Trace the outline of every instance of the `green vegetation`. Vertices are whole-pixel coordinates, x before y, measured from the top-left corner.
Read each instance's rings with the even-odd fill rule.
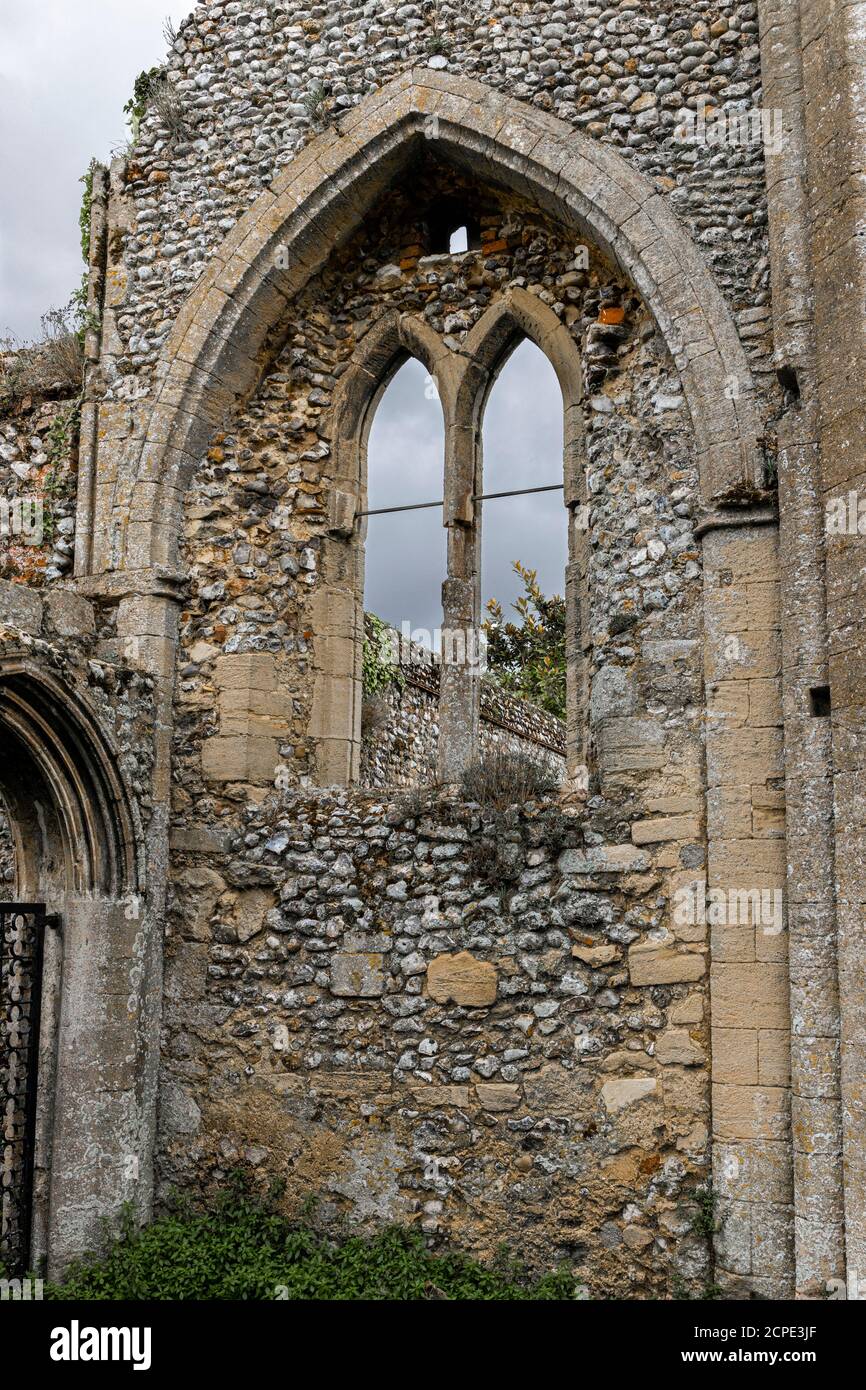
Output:
[[[140,72],[135,81],[133,95],[124,107],[124,113],[128,119],[133,143],[137,140],[140,126],[156,88],[165,80],[165,69],[159,65],[148,70]]]
[[[526,754],[496,747],[474,762],[464,771],[461,781],[462,793],[466,800],[478,804],[486,811],[504,812],[513,806],[544,799],[557,791],[558,781],[549,767]]]
[[[103,1258],[88,1258],[71,1267],[63,1284],[46,1284],[46,1299],[101,1300],[424,1300],[428,1299],[517,1300],[566,1300],[582,1297],[574,1276],[564,1269],[534,1279],[508,1252],[501,1252],[489,1267],[458,1253],[432,1255],[420,1233],[406,1228],[386,1228],[373,1237],[352,1236],[337,1242],[290,1222],[267,1204],[236,1191],[224,1195],[209,1211],[178,1210],[138,1232],[127,1212],[122,1229]]]
[[[566,681],[565,629],[565,600],[560,596],[545,597],[537,581],[537,571],[525,568],[518,560],[512,566],[523,582],[524,591],[512,606],[520,619],[520,623],[506,622],[499,602],[493,599],[487,604],[488,618],[483,625],[488,644],[487,652],[488,672],[503,688],[551,713],[561,719],[565,719]]]
[[[405,678],[394,655],[390,626],[374,614],[364,613],[364,638],[362,664],[364,699],[371,700],[394,684],[402,689]]]
[[[92,159],[85,173],[79,180],[84,186],[79,216],[80,241],[83,261],[89,266],[90,258],[91,217],[93,190],[93,179],[96,160]]]
[[[310,86],[306,93],[302,96],[301,101],[313,122],[324,122],[327,112],[327,101],[328,91],[326,87],[320,80],[316,80]]]
[[[702,1187],[695,1193],[698,1203],[698,1210],[692,1222],[692,1229],[695,1234],[711,1239],[718,1232],[721,1223],[716,1218],[716,1196],[710,1187]]]

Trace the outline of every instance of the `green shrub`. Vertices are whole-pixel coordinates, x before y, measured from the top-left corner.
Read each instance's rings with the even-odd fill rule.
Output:
[[[488,1267],[458,1253],[436,1255],[428,1251],[420,1232],[392,1226],[371,1237],[353,1236],[337,1243],[289,1221],[266,1204],[244,1195],[225,1196],[208,1211],[180,1210],[164,1216],[138,1232],[127,1213],[121,1232],[102,1258],[89,1257],[71,1266],[62,1284],[45,1284],[46,1299],[99,1300],[390,1300],[458,1299],[487,1300],[564,1300],[582,1296],[573,1276],[565,1269],[534,1279],[511,1257],[500,1256]]]

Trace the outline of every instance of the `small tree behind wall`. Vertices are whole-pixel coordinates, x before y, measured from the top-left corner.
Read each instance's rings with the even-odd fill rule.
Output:
[[[488,617],[482,625],[488,641],[487,653],[488,672],[502,687],[538,706],[561,719],[565,719],[566,681],[565,631],[565,601],[561,595],[545,596],[537,580],[537,572],[515,561],[512,568],[522,581],[524,590],[512,606],[521,621],[506,621],[500,602],[494,599],[487,603]]]

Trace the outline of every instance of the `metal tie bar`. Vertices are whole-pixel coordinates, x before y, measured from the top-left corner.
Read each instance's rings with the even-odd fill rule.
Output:
[[[470,498],[473,502],[563,489],[564,483],[537,487],[475,495]],[[414,510],[444,507],[444,500],[418,504],[409,504],[402,506],[373,509],[357,512],[356,517],[361,517]]]

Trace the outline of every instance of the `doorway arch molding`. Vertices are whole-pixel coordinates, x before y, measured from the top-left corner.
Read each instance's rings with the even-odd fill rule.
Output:
[[[143,891],[142,834],[139,813],[119,771],[119,753],[84,702],[59,680],[26,658],[11,658],[0,663],[0,732],[3,736],[4,764],[0,777],[0,792],[9,810],[18,866],[18,896],[25,899],[50,898],[50,889],[65,895],[102,895],[111,899]]]
[[[145,435],[122,465],[117,482],[96,490],[105,511],[96,518],[93,569],[177,566],[184,492],[212,434],[256,387],[267,361],[267,338],[289,327],[292,299],[355,230],[374,203],[427,140],[450,162],[529,197],[613,257],[640,291],[677,365],[694,429],[704,500],[716,503],[757,493],[763,468],[760,422],[750,368],[729,308],[692,237],[653,186],[619,154],[553,117],[475,81],[426,69],[410,69],[362,101],[332,129],[313,139],[252,205],[214,253],[205,273],[183,306],[156,365],[154,403]]]

